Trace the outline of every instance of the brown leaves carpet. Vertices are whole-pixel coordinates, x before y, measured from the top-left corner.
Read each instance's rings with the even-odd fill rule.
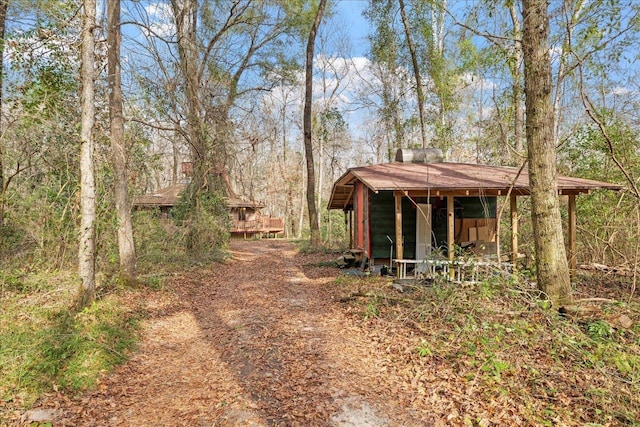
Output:
[[[151,294],[146,304],[150,314],[145,324],[141,346],[127,363],[102,379],[97,389],[78,397],[69,397],[59,393],[41,403],[45,407],[56,409],[55,425],[102,426],[407,426],[432,425],[430,409],[413,406],[416,390],[408,375],[399,374],[382,342],[371,339],[339,301],[340,293],[335,284],[338,269],[318,266],[318,261],[332,259],[335,255],[299,254],[291,243],[276,241],[232,241],[233,258],[225,264],[214,264],[209,268],[176,276],[169,292]]]

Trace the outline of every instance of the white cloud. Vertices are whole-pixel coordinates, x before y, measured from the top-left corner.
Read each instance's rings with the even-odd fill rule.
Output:
[[[147,36],[151,34],[162,37],[169,37],[175,34],[175,25],[173,19],[173,14],[170,5],[166,3],[153,3],[146,6],[145,10],[149,19],[149,31],[145,31]]]
[[[611,92],[613,95],[618,96],[622,96],[631,94],[632,92],[629,88],[623,87],[617,86],[619,87],[614,87]]]

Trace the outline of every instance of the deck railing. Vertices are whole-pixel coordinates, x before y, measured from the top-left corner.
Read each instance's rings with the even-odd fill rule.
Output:
[[[282,218],[263,217],[253,220],[232,220],[231,233],[276,233],[284,231],[284,222]]]

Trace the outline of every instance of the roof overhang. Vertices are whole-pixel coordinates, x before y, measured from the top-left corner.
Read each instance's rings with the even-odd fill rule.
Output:
[[[511,194],[526,196],[530,194],[528,170],[510,167],[479,165],[459,163],[409,163],[393,162],[382,164],[351,168],[344,173],[334,184],[328,205],[329,209],[351,210],[353,205],[353,194],[356,182],[360,181],[373,192],[386,191],[399,191],[409,197],[450,196],[504,196]],[[596,189],[621,190],[622,186],[599,181],[558,175],[557,182],[558,193],[562,195],[575,195],[589,192]]]

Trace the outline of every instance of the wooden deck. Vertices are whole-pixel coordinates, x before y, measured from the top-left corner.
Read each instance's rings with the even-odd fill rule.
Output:
[[[280,218],[263,217],[255,220],[232,220],[231,233],[237,235],[245,235],[243,236],[259,234],[276,234],[284,231],[284,220]]]

